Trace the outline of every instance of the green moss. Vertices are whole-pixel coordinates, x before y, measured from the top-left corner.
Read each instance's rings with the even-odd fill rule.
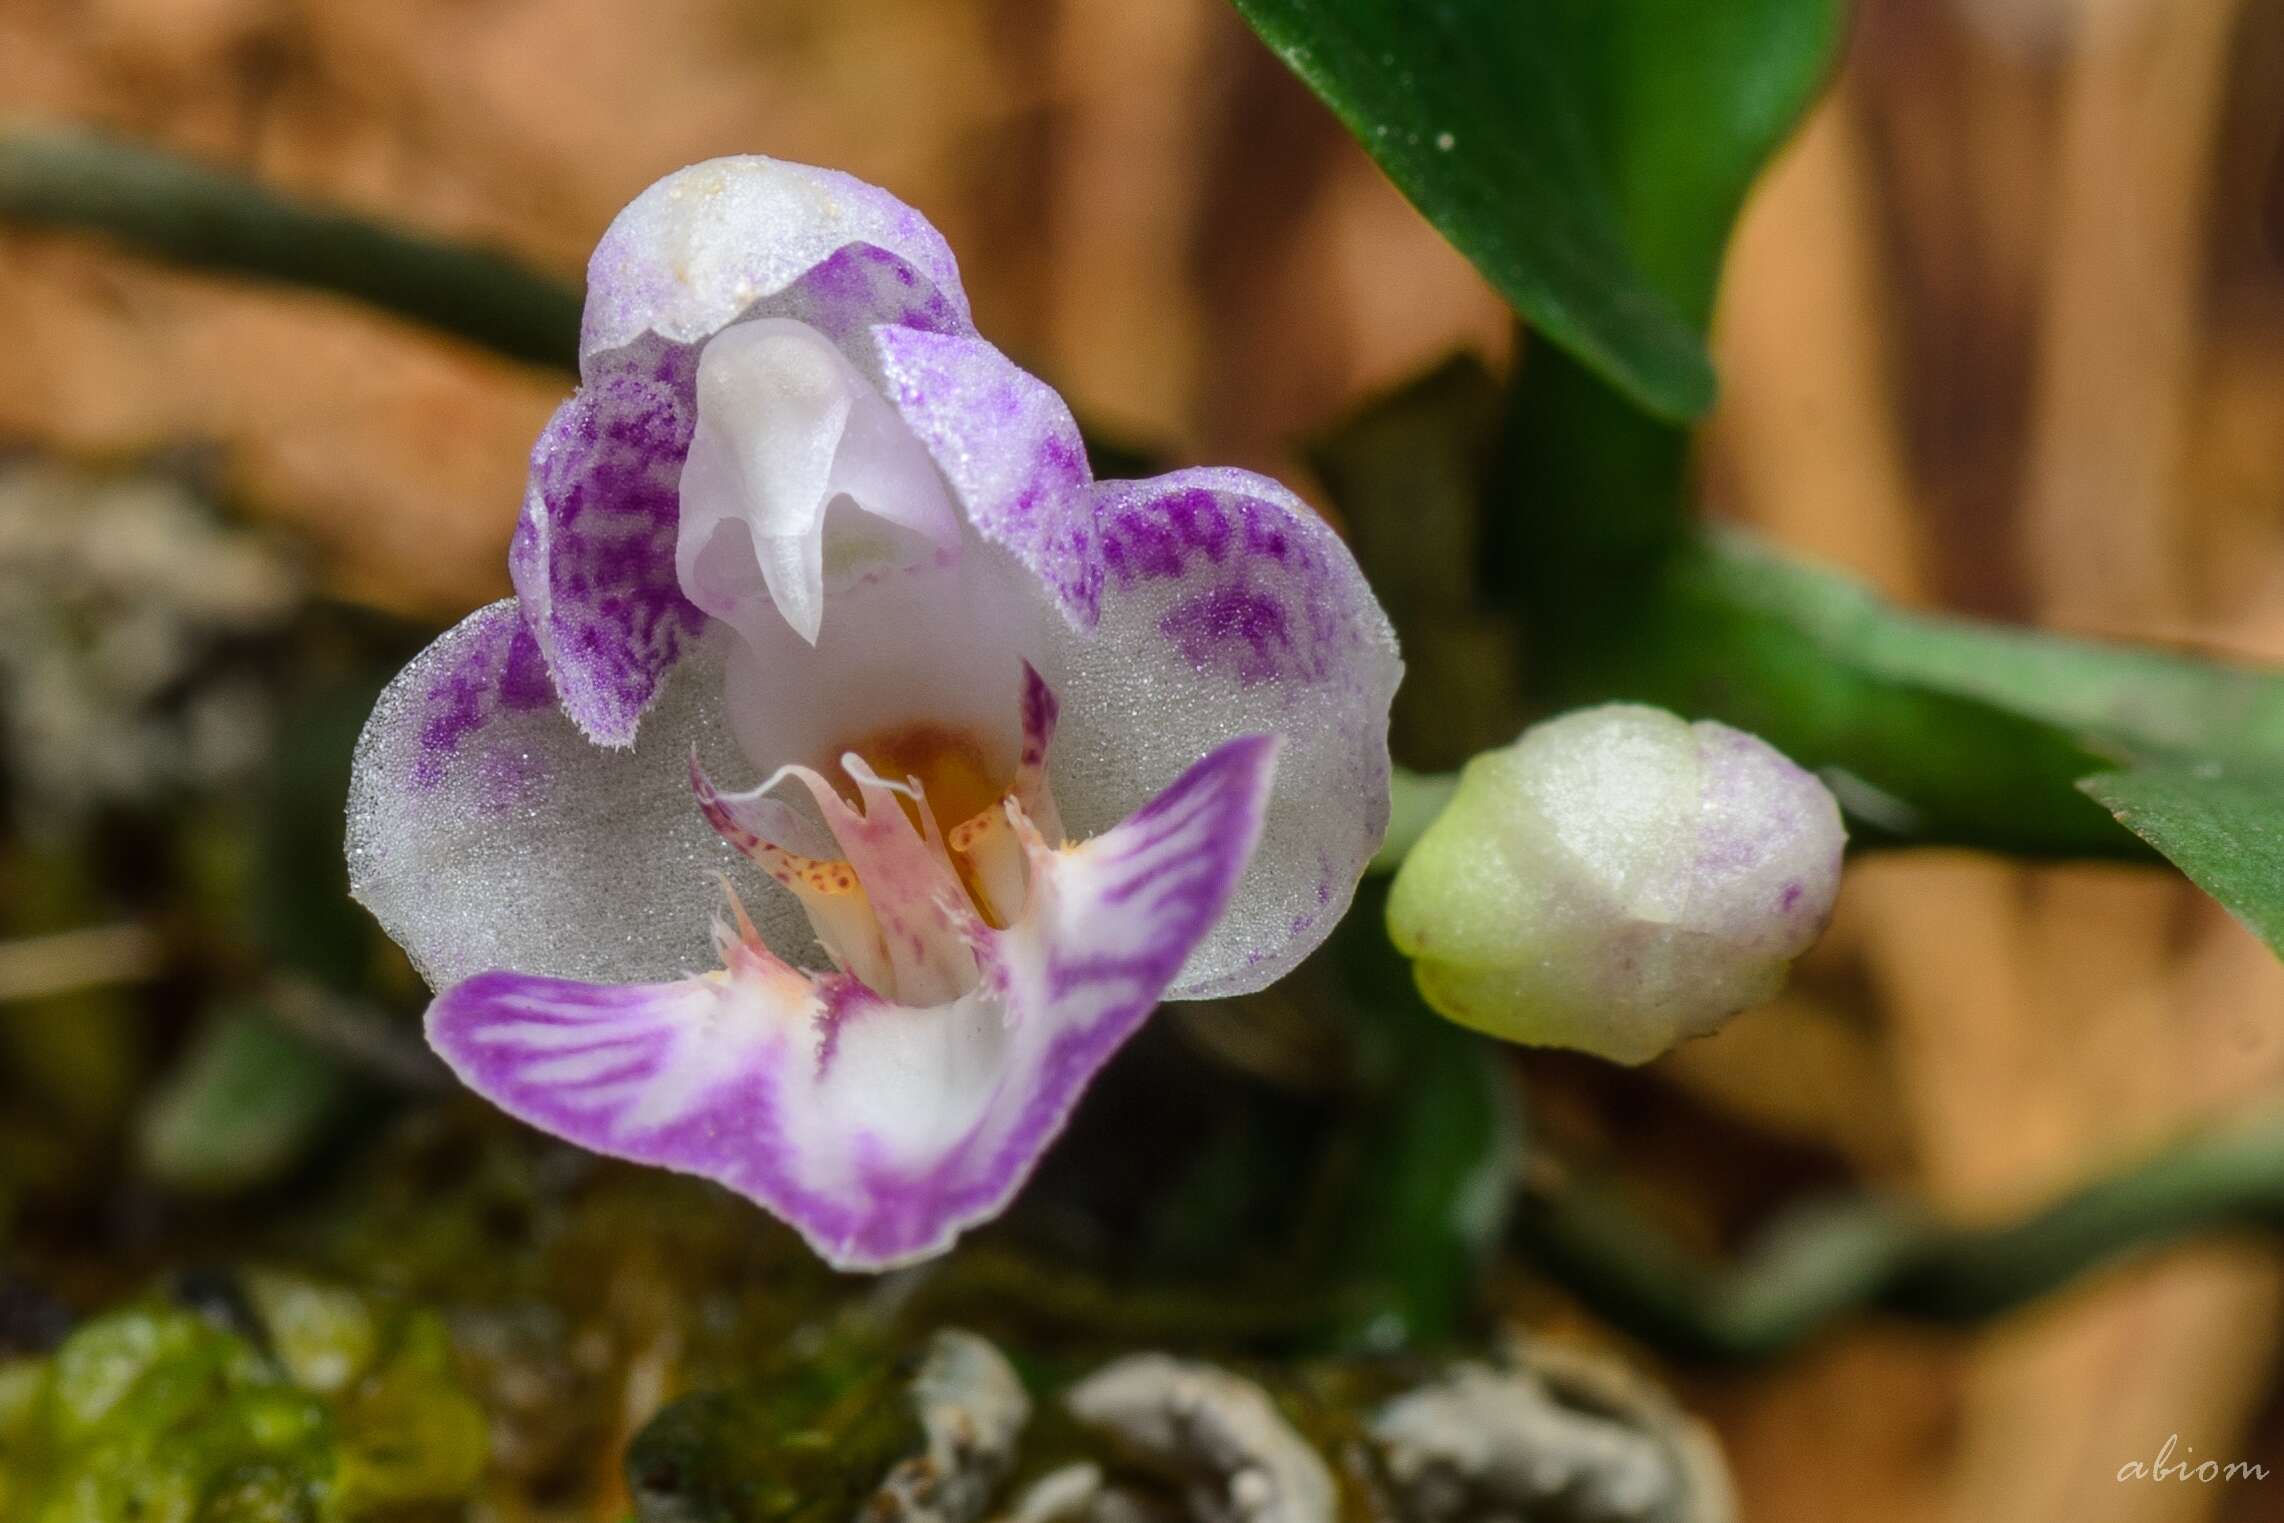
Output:
[[[407,1505],[463,1498],[482,1475],[485,1438],[483,1415],[453,1379],[443,1328],[432,1314],[363,1300],[281,1275],[253,1276],[250,1298],[271,1320],[274,1353],[181,1307],[157,1302],[128,1306],[85,1324],[46,1360],[25,1360],[0,1368],[0,1514],[19,1523],[349,1523]]]
[[[923,1450],[926,1441],[906,1390],[911,1371],[867,1339],[827,1339],[827,1346],[810,1359],[791,1361],[736,1389],[690,1396],[667,1407],[636,1439],[627,1457],[627,1475],[644,1523],[837,1523],[854,1515],[898,1462]]]

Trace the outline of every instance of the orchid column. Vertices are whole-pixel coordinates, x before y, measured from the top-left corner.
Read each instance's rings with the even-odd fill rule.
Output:
[[[387,690],[360,744],[350,823],[352,886],[437,988],[429,1036],[465,1082],[521,1118],[596,1151],[710,1176],[780,1214],[835,1264],[873,1269],[930,1255],[1007,1204],[1093,1075],[1161,999],[1234,995],[1281,977],[1338,921],[1387,821],[1387,711],[1400,668],[1387,622],[1337,536],[1275,481],[1231,469],[1097,483],[1061,399],[975,334],[949,249],[917,212],[845,174],[742,157],[672,174],[622,211],[592,258],[579,389],[539,439],[510,561],[517,596],[479,611],[427,649]]]

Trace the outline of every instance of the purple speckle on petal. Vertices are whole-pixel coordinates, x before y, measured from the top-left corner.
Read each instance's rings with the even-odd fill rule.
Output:
[[[1243,582],[1216,586],[1179,601],[1160,618],[1160,630],[1198,670],[1221,670],[1246,687],[1275,679],[1296,664],[1293,642],[1283,605]]]
[[[570,717],[599,742],[625,744],[685,644],[702,627],[703,615],[682,595],[674,564],[681,466],[694,420],[677,383],[630,372],[600,379],[561,407],[535,448],[525,509],[511,546],[510,567],[520,600]]]
[[[1150,482],[1108,483],[1101,490],[1102,559],[1115,586],[1138,589],[1152,582],[1177,581],[1183,585],[1159,619],[1159,631],[1197,671],[1218,673],[1244,686],[1283,681],[1318,682],[1348,664],[1368,636],[1347,613],[1352,602],[1336,573],[1337,544],[1328,528],[1301,509],[1191,481],[1198,477],[1219,481],[1219,473],[1194,472]]]
[[[1090,471],[1076,425],[1059,395],[979,338],[884,325],[873,335],[890,398],[941,469],[971,524],[982,537],[1004,548],[1039,578],[1073,626],[1089,629],[1097,619],[1104,578]]]
[[[424,790],[439,785],[447,776],[452,759],[466,739],[502,712],[523,712],[548,706],[556,700],[535,639],[511,605],[501,605],[489,614],[464,656],[432,685],[426,696],[411,781]]]

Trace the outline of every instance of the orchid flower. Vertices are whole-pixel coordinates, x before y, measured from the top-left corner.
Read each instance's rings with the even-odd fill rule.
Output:
[[[590,1150],[713,1178],[785,1219],[833,1264],[873,1270],[933,1255],[1008,1203],[1095,1074],[1160,1001],[1250,992],[1286,973],[1337,922],[1386,826],[1388,709],[1400,669],[1389,625],[1336,534],[1274,480],[1227,468],[1097,482],[1063,401],[975,333],[952,254],[926,219],[882,191],[835,172],[745,156],[699,164],[652,185],[617,217],[592,257],[578,390],[539,437],[509,562],[516,595],[475,613],[428,648],[385,691],[360,743],[349,812],[352,887],[433,985],[429,1039],[465,1082],[511,1114]]]

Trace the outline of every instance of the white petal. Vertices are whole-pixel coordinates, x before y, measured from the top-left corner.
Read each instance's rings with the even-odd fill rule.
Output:
[[[593,375],[595,361],[654,332],[671,343],[694,344],[729,324],[850,244],[870,244],[895,256],[932,286],[950,321],[964,328],[968,311],[955,262],[939,233],[917,212],[886,192],[841,172],[753,156],[717,158],[674,172],[650,186],[615,217],[590,259],[581,351],[583,372]]]
[[[964,552],[907,568],[875,572],[831,594],[815,645],[806,644],[781,620],[729,652],[728,717],[754,768],[765,772],[791,762],[833,771],[843,750],[862,739],[914,724],[942,725],[974,741],[995,773],[1012,778],[1018,761],[1019,683],[1026,647],[1019,634],[1025,621],[1055,616],[1042,595],[1026,603],[1020,595],[1028,579],[972,539]]]
[[[721,898],[720,874],[736,879],[770,944],[785,955],[815,956],[806,918],[790,895],[757,873],[713,831],[693,803],[687,779],[693,743],[715,767],[739,769],[722,714],[723,631],[704,640],[682,661],[631,749],[607,749],[588,742],[556,706],[541,673],[535,688],[517,687],[507,655],[518,629],[515,603],[505,600],[478,612],[430,645],[386,689],[358,745],[349,809],[348,850],[352,889],[437,989],[491,968],[601,980],[667,979],[716,965],[708,927]]]
[[[1058,618],[1037,618],[1034,660],[1062,703],[1049,777],[1068,832],[1079,839],[1100,830],[1218,744],[1237,734],[1271,733],[1282,740],[1276,787],[1259,850],[1226,915],[1177,979],[1169,998],[1216,998],[1264,987],[1291,969],[1337,923],[1386,827],[1389,783],[1388,714],[1401,667],[1392,630],[1352,558],[1332,528],[1278,483],[1237,470],[1192,470],[1145,482],[1103,482],[1100,533],[1107,567],[1098,626],[1082,635]]]
[[[750,640],[764,638],[773,613],[811,644],[817,639],[828,591],[882,565],[905,564],[958,542],[958,523],[942,480],[920,443],[875,388],[816,330],[789,318],[762,318],[729,326],[704,346],[697,368],[697,423],[681,478],[676,563],[685,594],[703,610],[734,625]]]

